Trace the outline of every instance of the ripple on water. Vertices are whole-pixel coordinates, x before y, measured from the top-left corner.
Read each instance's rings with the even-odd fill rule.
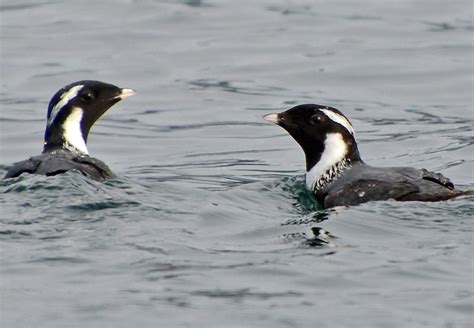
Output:
[[[233,1],[108,1],[111,6],[98,1],[44,1],[5,1],[0,4],[2,33],[2,72],[6,82],[1,94],[2,164],[13,162],[37,147],[42,135],[48,98],[62,80],[101,76],[137,90],[141,95],[119,105],[99,121],[91,134],[90,147],[120,176],[104,183],[89,181],[77,173],[53,177],[25,176],[7,181],[0,180],[0,268],[2,324],[14,327],[65,327],[76,321],[87,327],[193,327],[309,327],[339,327],[472,326],[472,195],[441,203],[374,202],[352,207],[322,210],[303,184],[304,161],[302,152],[284,131],[265,124],[260,115],[305,103],[322,103],[339,108],[353,121],[364,152],[372,165],[402,165],[445,169],[454,182],[472,188],[472,33],[469,0],[446,4],[441,1],[364,1],[355,6],[348,1]],[[132,38],[134,47],[122,46]],[[71,18],[56,13],[76,13]],[[0,164],[0,174],[8,169]]]
[[[91,202],[69,205],[65,207],[72,210],[87,211],[95,211],[107,209],[138,206],[141,204],[136,201],[131,201],[125,200],[121,201],[113,200],[108,200],[110,201]]]

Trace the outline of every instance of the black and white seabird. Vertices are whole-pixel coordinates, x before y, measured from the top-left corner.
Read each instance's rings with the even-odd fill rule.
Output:
[[[400,201],[435,201],[446,200],[468,192],[453,188],[453,183],[441,174],[409,167],[372,167],[363,162],[359,153],[352,124],[339,110],[331,107],[312,104],[304,104],[292,108],[284,112],[265,115],[264,119],[283,127],[296,141],[304,151],[306,160],[306,187],[313,192],[317,200],[327,208],[338,206],[356,205],[370,201],[394,199]]]
[[[44,138],[44,146],[42,154],[13,164],[6,174],[4,178],[16,177],[24,173],[52,176],[72,170],[78,171],[84,175],[100,181],[113,177],[114,175],[105,163],[88,155],[87,140],[89,132],[94,123],[111,107],[120,100],[136,93],[131,89],[120,88],[114,85],[98,81],[82,80],[68,85],[59,90],[51,99],[48,108],[46,128]]]

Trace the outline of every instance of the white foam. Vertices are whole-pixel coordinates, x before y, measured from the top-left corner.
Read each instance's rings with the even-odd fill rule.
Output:
[[[320,160],[306,173],[306,185],[309,190],[314,190],[316,184],[318,180],[324,176],[330,168],[331,168],[336,164],[344,159],[347,153],[347,146],[340,133],[332,133],[328,134],[324,143],[325,147],[324,151],[321,156]]]
[[[72,99],[77,96],[77,95],[84,86],[85,85],[78,85],[71,88],[67,91],[66,91],[61,95],[60,100],[52,109],[47,122],[48,128],[53,123],[56,117],[63,107],[69,103],[71,99]]]
[[[348,120],[343,116],[335,112],[328,109],[321,109],[322,112],[333,121],[341,125],[353,135],[355,134],[354,130],[352,126]]]
[[[81,123],[83,115],[83,110],[78,107],[74,107],[62,126],[64,130],[64,136],[66,143],[65,147],[70,149],[72,147],[74,151],[78,151],[84,154],[88,154],[88,150],[81,129]]]

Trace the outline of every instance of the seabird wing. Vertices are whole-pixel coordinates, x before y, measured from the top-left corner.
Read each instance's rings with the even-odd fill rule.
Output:
[[[454,185],[451,181],[451,180],[443,176],[442,174],[426,170],[427,169],[423,169],[421,170],[422,174],[422,179],[430,181],[441,185],[449,189],[454,189]]]
[[[369,179],[361,179],[341,186],[335,190],[331,190],[325,198],[324,201],[324,205],[326,208],[338,206],[343,206],[356,205],[370,201],[394,199],[400,199],[408,194],[415,193],[419,191],[418,187],[414,184],[406,181],[399,181],[395,182],[391,181],[385,181]]]
[[[14,163],[9,169],[3,179],[17,177],[21,175],[23,173],[35,173],[41,161],[33,157],[26,160]]]
[[[114,175],[111,171],[109,167],[103,162],[97,159],[90,157],[86,157],[82,156],[74,158],[74,162],[79,163],[78,168],[82,173],[90,176],[96,180],[100,181],[108,179],[114,177]]]

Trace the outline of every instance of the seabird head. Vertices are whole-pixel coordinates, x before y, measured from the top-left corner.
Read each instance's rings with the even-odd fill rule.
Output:
[[[355,139],[353,127],[349,120],[337,109],[330,107],[312,104],[304,104],[292,108],[281,113],[266,114],[263,118],[282,127],[294,138],[304,151],[306,159],[306,166],[307,172],[311,174],[309,182],[307,174],[307,182],[312,190],[315,184],[337,165],[361,160]]]
[[[136,93],[131,89],[120,88],[114,85],[98,81],[85,80],[72,83],[59,90],[51,99],[48,107],[47,122],[44,140],[44,152],[60,149],[68,149],[83,154],[88,154],[87,145],[86,147],[88,134],[93,125],[108,109],[123,98],[134,95]]]

